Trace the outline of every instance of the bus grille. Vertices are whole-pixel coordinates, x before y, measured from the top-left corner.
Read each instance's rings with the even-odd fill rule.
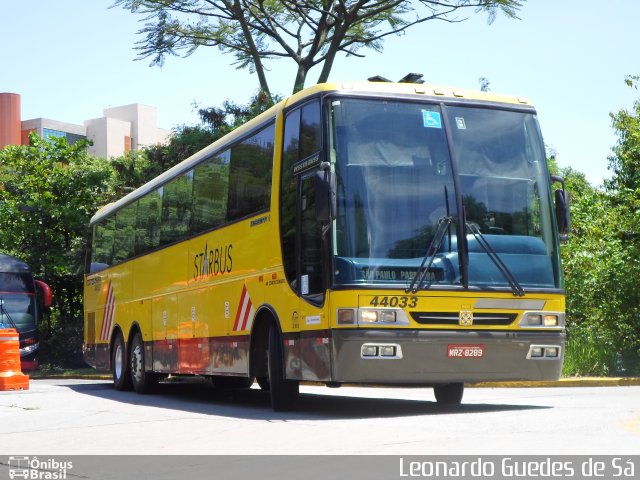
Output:
[[[412,318],[418,323],[425,325],[459,325],[459,312],[411,312]],[[517,313],[473,313],[473,325],[488,326],[506,326],[512,324],[517,317]]]

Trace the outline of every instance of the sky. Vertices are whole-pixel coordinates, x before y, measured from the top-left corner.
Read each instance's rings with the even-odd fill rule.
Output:
[[[569,166],[585,174],[594,186],[611,176],[607,160],[617,139],[611,125],[610,113],[632,108],[640,93],[624,83],[625,76],[640,74],[637,32],[640,4],[639,0],[530,0],[525,2],[516,21],[501,15],[489,26],[486,15],[468,10],[466,22],[456,23],[430,21],[409,30],[405,35],[388,37],[381,53],[365,49],[366,58],[340,57],[334,66],[329,80],[363,80],[376,74],[396,80],[411,72],[423,73],[428,83],[478,89],[480,76],[489,79],[491,91],[528,98],[536,107],[545,142],[555,153],[560,166]],[[257,78],[247,70],[236,70],[231,58],[212,47],[200,49],[188,58],[168,57],[163,67],[150,67],[148,59],[136,60],[135,42],[142,38],[136,33],[142,26],[141,17],[121,8],[110,8],[112,0],[0,0],[0,91],[21,94],[22,120],[43,117],[81,125],[84,120],[101,117],[104,108],[140,102],[158,108],[158,127],[170,129],[180,125],[198,124],[197,107],[220,106],[225,99],[245,104],[258,88]],[[270,88],[275,93],[286,95],[292,91],[294,72],[291,61],[282,60],[268,63]],[[315,83],[319,71],[311,70],[306,85]]]

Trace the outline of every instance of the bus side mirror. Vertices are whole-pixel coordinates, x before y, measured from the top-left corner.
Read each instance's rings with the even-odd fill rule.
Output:
[[[52,304],[52,292],[49,286],[45,282],[38,280],[34,280],[35,285],[42,300],[43,306],[48,309]]]
[[[555,193],[555,209],[558,232],[561,242],[567,242],[570,229],[570,224],[569,201],[568,194],[565,187],[565,182],[563,178],[555,176],[551,176],[551,180],[553,183],[560,182],[563,188],[555,190],[554,195]]]
[[[316,172],[315,177],[315,195],[316,215],[319,222],[324,225],[328,224],[335,218],[336,206],[336,200],[335,175],[330,169],[328,164],[323,163],[323,167]]]

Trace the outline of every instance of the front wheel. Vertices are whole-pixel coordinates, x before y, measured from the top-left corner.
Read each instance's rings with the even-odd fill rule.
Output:
[[[154,372],[146,371],[144,351],[144,345],[141,334],[138,331],[134,336],[131,346],[129,364],[130,365],[131,379],[133,386],[136,392],[141,394],[150,393],[156,386],[158,382],[158,376]]]
[[[131,390],[132,386],[131,377],[129,373],[129,364],[127,360],[126,347],[122,334],[118,332],[113,342],[111,363],[111,367],[114,386],[117,390],[123,391],[127,390]]]
[[[270,328],[268,342],[268,352],[267,356],[268,362],[268,367],[269,389],[272,407],[274,411],[286,411],[291,410],[295,407],[295,402],[299,394],[299,382],[285,379],[284,355],[281,337],[277,327],[274,323]]]
[[[434,392],[437,403],[447,405],[456,405],[461,403],[464,391],[464,383],[452,383],[448,384],[434,387]]]

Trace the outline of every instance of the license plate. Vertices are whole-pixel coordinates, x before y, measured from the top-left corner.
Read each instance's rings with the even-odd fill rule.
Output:
[[[447,358],[482,358],[484,355],[484,344],[450,344],[447,348]]]

